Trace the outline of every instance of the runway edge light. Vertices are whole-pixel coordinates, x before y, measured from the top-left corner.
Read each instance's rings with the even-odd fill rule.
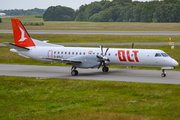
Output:
[[[171,47],[171,49],[174,49],[174,42],[172,42],[170,37],[167,39],[170,41],[169,44]]]

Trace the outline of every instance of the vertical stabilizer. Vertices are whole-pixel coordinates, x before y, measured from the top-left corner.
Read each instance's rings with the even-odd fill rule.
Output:
[[[35,45],[32,39],[29,35],[28,33],[22,24],[20,20],[16,18],[12,18],[11,21],[12,21],[12,25],[14,37],[15,44],[22,47],[31,47],[35,46]]]

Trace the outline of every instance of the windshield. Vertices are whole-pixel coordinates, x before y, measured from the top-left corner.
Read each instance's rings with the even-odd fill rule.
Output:
[[[155,57],[167,57],[169,56],[165,53],[157,53],[156,52]]]
[[[161,54],[160,53],[156,53],[155,56],[156,57],[161,57]]]
[[[161,54],[163,57],[167,57],[169,56],[165,53],[161,53]]]

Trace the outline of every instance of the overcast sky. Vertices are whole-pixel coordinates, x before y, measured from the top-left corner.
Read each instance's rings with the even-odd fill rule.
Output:
[[[56,6],[58,5],[70,7],[76,10],[77,9],[82,5],[92,3],[90,2],[98,1],[102,1],[100,0],[0,0],[0,10],[11,9],[26,9],[24,10],[36,8],[46,9],[51,6]],[[135,0],[138,1],[150,1],[148,0]]]

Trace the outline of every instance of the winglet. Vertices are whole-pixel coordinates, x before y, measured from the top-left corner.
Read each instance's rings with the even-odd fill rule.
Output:
[[[31,47],[35,46],[35,45],[32,39],[24,27],[20,20],[16,18],[12,18],[11,21],[12,21],[12,25],[14,37],[15,45],[17,45],[23,47]]]

